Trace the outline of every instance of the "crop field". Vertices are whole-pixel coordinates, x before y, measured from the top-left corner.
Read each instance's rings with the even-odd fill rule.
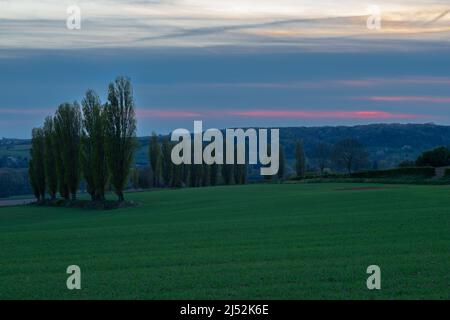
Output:
[[[272,184],[148,191],[127,194],[127,198],[138,202],[140,206],[109,211],[29,206],[0,207],[0,299],[290,299],[450,299],[450,186],[436,186],[345,184],[324,184]],[[70,264],[81,267],[81,290],[68,290],[66,269]],[[368,265],[378,265],[381,269],[381,290],[367,290]]]

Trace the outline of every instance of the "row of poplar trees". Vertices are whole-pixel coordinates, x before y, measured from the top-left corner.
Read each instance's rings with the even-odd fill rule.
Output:
[[[125,77],[117,77],[115,81],[109,84],[107,101],[104,105],[97,94],[92,90],[88,90],[81,102],[81,107],[77,102],[60,104],[54,116],[46,117],[43,127],[32,129],[31,154],[29,166],[30,183],[38,201],[44,201],[47,193],[53,201],[59,192],[61,197],[67,200],[76,200],[81,179],[85,181],[87,190],[93,201],[103,201],[105,197],[105,190],[108,183],[114,190],[120,201],[124,201],[124,193],[137,144],[136,139],[136,122],[132,87],[129,79]]]
[[[174,165],[171,160],[171,151],[175,144],[167,136],[160,139],[154,132],[151,137],[148,151],[149,155],[150,168],[152,173],[152,185],[156,187],[181,187],[183,186],[192,187],[213,186],[221,184],[227,185],[238,184],[246,184],[248,179],[249,166],[245,164],[237,164],[237,153],[235,149],[235,164],[188,164]],[[285,164],[284,149],[280,145],[279,162],[279,172],[275,175],[281,182],[285,177]],[[264,179],[271,180],[274,176],[265,176]],[[253,168],[259,171],[258,167]],[[224,145],[224,151],[226,150]]]
[[[175,145],[175,142],[170,141],[168,135],[161,139],[154,133],[152,133],[148,150],[150,167],[152,172],[152,185],[156,187],[191,187],[214,186],[220,184],[245,184],[247,181],[247,165],[243,164],[225,164],[221,165],[215,164],[185,164],[175,165],[171,160],[171,155],[172,149]]]

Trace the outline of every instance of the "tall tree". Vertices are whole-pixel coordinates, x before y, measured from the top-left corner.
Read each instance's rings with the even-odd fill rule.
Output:
[[[279,169],[277,174],[280,181],[283,181],[285,174],[285,158],[284,149],[282,145],[280,145],[279,148]]]
[[[182,164],[181,171],[181,175],[182,185],[187,186],[189,181],[189,173],[190,165],[188,164]]]
[[[30,185],[32,189],[34,195],[38,202],[39,200],[40,202],[40,194],[39,189],[38,182],[35,176],[35,173],[34,162],[32,158],[30,158],[28,165],[28,172]]]
[[[226,164],[226,161],[224,161],[224,162],[221,166],[221,174],[223,182],[225,185],[229,185],[233,184],[234,170],[234,164]],[[226,159],[226,143],[224,140],[223,149],[223,159]]]
[[[221,173],[223,181],[223,182],[225,185],[229,185],[233,184],[233,180],[234,166],[233,164],[224,164],[222,165],[221,166]]]
[[[86,189],[87,193],[91,196],[91,200],[94,201],[96,200],[96,191],[94,179],[94,173],[95,169],[93,168],[95,148],[94,150],[93,142],[85,131],[83,130],[81,138],[81,166],[84,179],[86,183]]]
[[[209,186],[210,184],[210,172],[211,166],[206,164],[207,163],[204,163],[200,166],[202,166],[202,173],[200,178],[201,180],[201,185],[202,187]]]
[[[45,175],[47,190],[52,200],[56,200],[56,194],[58,190],[58,181],[56,163],[56,158],[54,146],[55,130],[52,116],[45,119],[43,130],[45,142],[44,162],[45,168]]]
[[[209,176],[209,181],[211,186],[215,186],[217,183],[217,177],[219,168],[218,164],[214,163],[211,166],[210,164],[209,172],[210,178]]]
[[[44,131],[40,128],[34,128],[32,131],[32,137],[30,154],[31,156],[29,174],[30,172],[30,177],[31,185],[33,189],[35,195],[39,202],[45,200],[46,185],[45,178],[45,140]]]
[[[108,166],[110,174],[110,180],[120,201],[124,201],[124,196],[123,191],[127,182],[136,147],[136,123],[133,96],[132,87],[129,79],[125,77],[117,77],[115,82],[109,84],[108,97],[108,102],[105,106],[106,124],[106,154]]]
[[[306,170],[306,160],[304,152],[303,141],[304,140],[298,140],[296,143],[295,156],[296,154],[296,172],[297,176],[302,178],[305,176]]]
[[[155,132],[152,132],[151,139],[150,137],[149,151],[149,155],[150,165],[152,170],[153,176],[153,186],[156,187],[158,186],[161,173],[160,171],[161,167],[161,149],[160,145],[158,141],[158,137]]]
[[[83,174],[87,184],[87,188],[93,200],[105,200],[105,186],[108,178],[108,174],[105,148],[106,136],[106,118],[104,110],[99,97],[93,90],[88,90],[82,101],[83,116],[82,154],[82,160]]]
[[[53,141],[52,142],[54,151],[55,161],[57,176],[58,186],[58,190],[61,196],[66,200],[70,200],[70,194],[69,189],[66,178],[66,171],[63,159],[63,152],[64,142],[60,136],[58,136],[57,125],[57,120],[56,115],[53,119],[55,133],[53,137]]]
[[[182,187],[182,164],[178,165],[172,164],[171,186],[173,188],[178,188]]]
[[[246,183],[247,175],[247,165],[245,164],[236,164],[233,166],[234,172],[234,180],[235,184],[244,184]]]
[[[332,159],[338,167],[345,168],[349,175],[352,171],[360,168],[367,164],[368,158],[368,154],[365,150],[364,146],[358,141],[352,138],[348,138],[340,141],[334,146]]]
[[[195,187],[196,185],[196,166],[193,164],[189,164],[188,167],[189,168],[188,171],[189,176],[188,179],[188,183],[189,187]]]
[[[82,125],[82,119],[79,105],[76,102],[72,104],[68,103],[62,104],[59,106],[54,119],[55,130],[55,134],[59,142],[61,149],[62,162],[64,169],[64,179],[73,200],[76,200],[76,196],[80,180],[80,157]]]
[[[172,145],[167,136],[163,138],[161,148],[161,164],[162,176],[164,183],[167,187],[171,185],[172,176],[173,164],[171,158]]]

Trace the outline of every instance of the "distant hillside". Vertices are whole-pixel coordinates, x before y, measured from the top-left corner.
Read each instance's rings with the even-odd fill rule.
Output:
[[[450,126],[442,126],[431,124],[374,124],[370,125],[328,127],[296,127],[280,128],[280,135],[281,143],[285,149],[287,159],[294,159],[294,147],[296,139],[303,139],[310,167],[314,167],[314,146],[321,141],[334,144],[338,141],[349,137],[357,139],[365,145],[371,156],[372,161],[377,161],[380,168],[384,168],[396,166],[400,162],[406,159],[414,159],[422,152],[441,145],[450,145]],[[29,150],[29,140],[17,139],[1,139],[0,144],[0,167],[26,167]],[[143,166],[148,164],[147,153],[149,137],[140,137],[138,150],[136,156],[136,165]]]
[[[313,158],[313,154],[314,146],[320,142],[325,142],[333,144],[345,138],[353,138],[358,140],[365,145],[370,154],[372,161],[377,161],[380,168],[386,168],[395,166],[400,162],[407,159],[414,159],[422,152],[438,146],[446,146],[450,145],[450,126],[442,126],[431,124],[373,124],[369,125],[348,126],[328,127],[308,127],[286,128],[281,129],[281,143],[285,146],[286,154],[288,159],[294,157],[294,144],[296,139],[304,139],[306,155],[309,159]]]
[[[294,157],[295,143],[297,139],[303,139],[307,158],[310,166],[314,166],[314,148],[317,143],[322,142],[328,143],[332,145],[341,140],[347,138],[353,138],[358,140],[365,145],[370,154],[371,161],[377,161],[380,169],[385,168],[394,167],[403,160],[414,159],[422,152],[438,146],[445,146],[450,145],[450,126],[442,126],[431,124],[372,124],[370,125],[347,126],[299,127],[292,127],[280,128],[280,142],[284,147],[287,159],[292,161]],[[136,159],[137,164],[142,165],[147,165],[147,150],[149,137],[140,137],[140,147]]]

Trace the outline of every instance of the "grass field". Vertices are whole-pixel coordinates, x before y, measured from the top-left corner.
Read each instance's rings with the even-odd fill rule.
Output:
[[[107,211],[91,211],[80,209],[21,207],[0,208],[0,298],[79,299],[95,298],[156,299],[322,299],[402,299],[411,298],[450,299],[450,186],[381,186],[361,189],[362,184],[284,184],[280,185],[258,185],[155,191],[127,194],[127,198],[141,202],[139,207]],[[366,287],[366,267],[372,264],[380,265],[382,274],[382,290],[369,291]],[[66,287],[66,267],[73,264],[79,265],[82,273],[82,290],[69,291]]]

